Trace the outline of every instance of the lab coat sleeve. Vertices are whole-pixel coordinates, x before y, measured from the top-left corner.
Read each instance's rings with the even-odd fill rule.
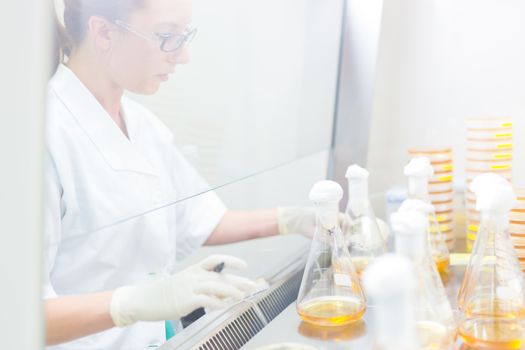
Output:
[[[61,236],[61,219],[63,216],[63,209],[61,203],[62,192],[55,164],[50,154],[47,152],[44,163],[44,229],[43,280],[43,299],[47,299],[57,297],[57,294],[51,282],[51,273],[54,264],[57,251]]]
[[[176,208],[177,222],[176,246],[177,248],[177,260],[181,260],[191,254],[204,244],[226,212],[226,207],[215,192],[210,190],[210,186],[179,152],[178,150],[174,149],[174,155],[176,164],[175,168],[178,175],[178,188],[179,198],[188,198],[178,203]]]

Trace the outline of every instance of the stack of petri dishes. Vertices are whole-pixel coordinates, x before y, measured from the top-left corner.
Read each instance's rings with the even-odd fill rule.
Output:
[[[439,227],[446,241],[449,251],[453,249],[455,244],[455,239],[453,221],[454,216],[453,209],[453,156],[451,148],[440,148],[427,147],[423,148],[413,148],[408,150],[409,158],[420,157],[428,157],[434,169],[434,174],[429,180],[428,188],[431,202],[434,206]],[[437,227],[431,225],[430,232],[437,232]]]
[[[516,189],[517,197],[517,203],[515,207],[510,214],[510,221],[509,232],[518,256],[522,270],[525,272],[525,187],[520,189]]]
[[[466,118],[466,125],[467,148],[466,157],[466,192],[465,196],[466,200],[467,220],[467,251],[471,251],[479,227],[480,215],[476,210],[476,200],[475,196],[469,189],[470,184],[475,177],[483,173],[491,172],[502,176],[512,183],[513,133],[513,123],[511,117],[492,117],[490,118]]]

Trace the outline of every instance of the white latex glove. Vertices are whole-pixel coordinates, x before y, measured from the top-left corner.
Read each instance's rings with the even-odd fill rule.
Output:
[[[285,234],[298,233],[310,238],[312,238],[316,227],[316,211],[314,208],[304,207],[277,207],[277,217],[279,234]]]
[[[315,208],[305,207],[278,207],[277,210],[278,224],[279,234],[299,233],[307,237],[312,238],[316,227],[316,212]],[[346,241],[350,243],[351,235],[352,219],[347,215],[343,213],[339,213],[339,223]],[[389,227],[382,219],[376,218],[379,229],[384,241],[386,242],[391,233]]]
[[[278,226],[279,234],[283,234],[298,233],[310,238],[312,238],[316,228],[316,209],[308,207],[278,207],[277,212]],[[339,223],[342,227],[342,231],[345,232],[346,227],[349,223],[350,218],[349,218],[343,213],[339,213]]]
[[[138,321],[158,321],[172,319],[178,319],[188,314],[197,308],[202,307],[212,310],[224,307],[229,303],[240,300],[250,292],[256,289],[256,284],[248,279],[229,274],[213,272],[213,268],[223,262],[225,268],[233,268],[239,270],[245,269],[247,265],[244,261],[234,257],[225,255],[213,255],[196,264],[189,267],[171,276],[164,276],[145,285],[133,286],[126,286],[116,289],[112,297],[110,308],[110,314],[116,326],[123,327],[130,325]]]

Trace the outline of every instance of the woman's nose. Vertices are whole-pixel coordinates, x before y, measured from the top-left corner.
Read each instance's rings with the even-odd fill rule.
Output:
[[[185,64],[189,62],[190,60],[190,55],[188,46],[184,43],[179,49],[173,52],[169,53],[168,54],[168,59],[170,63],[179,64]]]

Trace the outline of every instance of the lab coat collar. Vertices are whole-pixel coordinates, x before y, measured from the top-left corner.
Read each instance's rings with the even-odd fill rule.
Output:
[[[133,140],[128,139],[96,99],[70,69],[61,64],[50,83],[50,87],[56,94],[59,99],[71,113],[111,167],[116,170],[134,171],[152,175],[157,175],[151,165],[133,142]],[[134,123],[127,120],[126,125],[128,129],[129,135],[133,135],[136,131],[132,130]]]

